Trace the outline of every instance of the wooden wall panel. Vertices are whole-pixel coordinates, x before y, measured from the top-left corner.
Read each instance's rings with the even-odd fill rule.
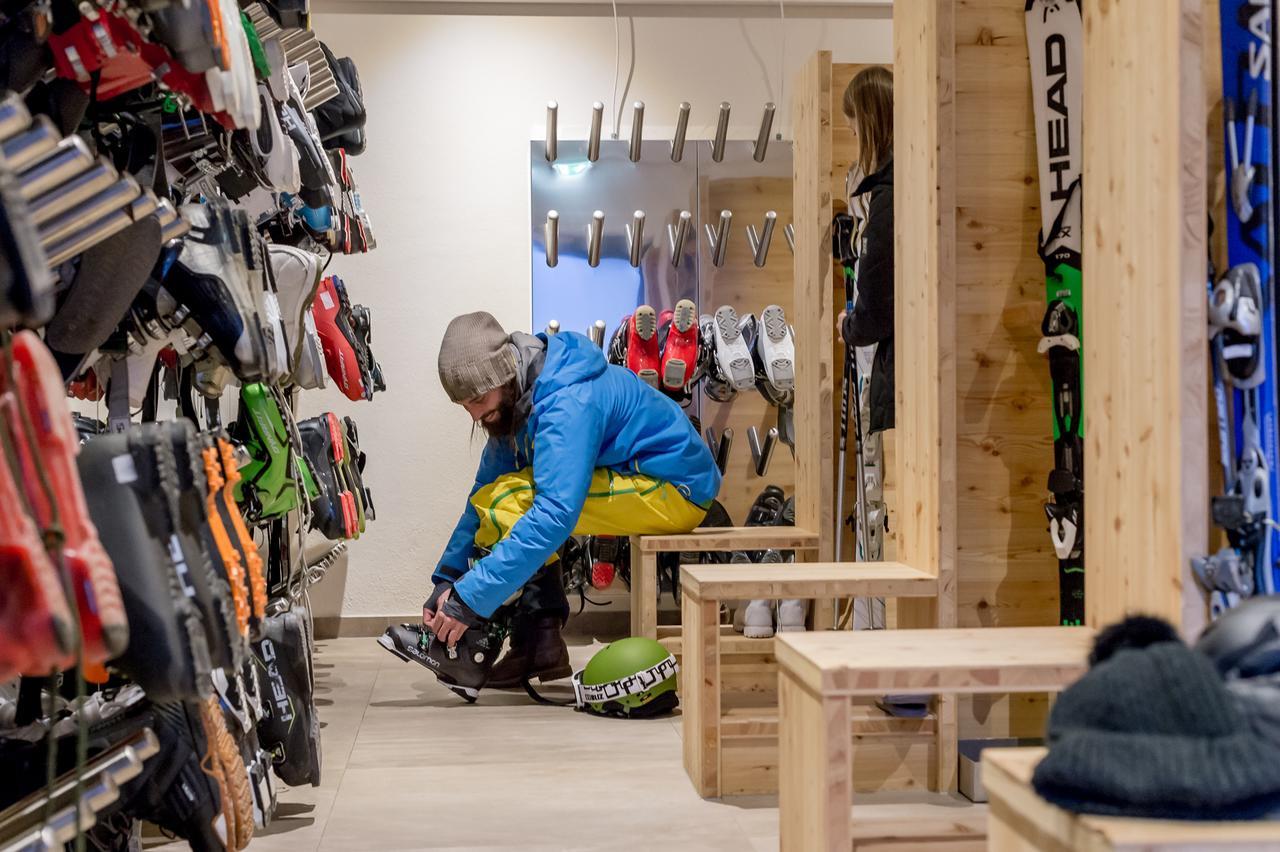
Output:
[[[940,590],[937,602],[899,604],[899,626],[955,626],[956,444],[955,379],[955,226],[954,3],[950,0],[929,0],[894,6],[895,132],[895,316],[897,483],[907,502],[898,508],[897,556],[910,565],[939,574]]]
[[[819,534],[819,561],[833,560],[834,475],[833,471],[835,440],[831,416],[834,378],[831,358],[834,316],[829,295],[832,287],[830,228],[832,213],[832,191],[829,168],[832,161],[831,52],[819,51],[805,64],[793,89],[795,257],[794,261],[795,289],[794,304],[797,359],[796,402],[796,525]]]
[[[1087,589],[1087,624],[1100,627],[1136,610],[1163,616],[1195,635],[1206,618],[1203,598],[1190,577],[1189,559],[1205,551],[1208,535],[1204,509],[1207,504],[1205,317],[1205,95],[1203,85],[1201,0],[1171,2],[1163,15],[1151,16],[1143,5],[1085,0],[1084,173],[1084,281],[1105,282],[1084,301],[1085,351],[1085,408],[1089,418],[1085,445]]]
[[[1050,381],[1046,358],[1036,352],[1044,309],[1044,266],[1036,250],[1041,217],[1023,0],[970,0],[956,4],[956,75],[957,479],[959,528],[957,532],[958,620],[961,626],[1051,625],[1058,621],[1057,569],[1043,510],[1048,475],[1053,463]]]

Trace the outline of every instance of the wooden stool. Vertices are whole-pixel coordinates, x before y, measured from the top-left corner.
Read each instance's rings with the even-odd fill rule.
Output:
[[[983,780],[989,799],[988,849],[1003,852],[1042,850],[1046,852],[1109,852],[1114,849],[1129,852],[1185,852],[1189,850],[1280,850],[1280,821],[1210,823],[1093,816],[1070,813],[1040,798],[1030,784],[1033,770],[1047,752],[1044,748],[1016,749],[989,749],[983,752]]]
[[[718,797],[726,793],[770,793],[776,784],[770,772],[765,782],[726,778],[722,738],[727,731],[741,732],[755,739],[771,738],[776,751],[777,712],[768,706],[751,708],[751,716],[722,714],[721,652],[722,630],[719,619],[721,601],[739,599],[805,599],[867,596],[880,597],[934,597],[938,591],[936,577],[900,563],[794,563],[790,564],[682,565],[682,654],[681,697],[685,768],[697,792],[704,797]],[[852,718],[845,741],[857,736],[879,737],[896,740],[933,737],[933,719],[896,719],[872,707]],[[772,651],[771,640],[733,639],[738,649]],[[757,752],[754,763],[758,770],[763,756]]]
[[[638,536],[631,538],[631,635],[658,638],[657,620],[658,586],[657,562],[659,553],[700,552],[724,552],[774,549],[781,550],[813,551],[818,549],[818,534],[791,527],[733,527],[729,528],[699,528],[687,534]]]
[[[849,736],[852,697],[901,693],[994,693],[1059,691],[1084,674],[1094,632],[1086,627],[1030,627],[1026,628],[842,631],[781,634],[777,639],[781,720],[779,808],[781,849],[786,852],[851,849],[852,764]],[[951,778],[957,758],[953,731],[940,731],[939,778]]]

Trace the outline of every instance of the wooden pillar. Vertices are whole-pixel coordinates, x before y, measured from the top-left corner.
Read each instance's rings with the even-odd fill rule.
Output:
[[[833,404],[833,373],[832,354],[834,319],[830,297],[832,284],[831,231],[832,210],[831,57],[829,50],[815,53],[801,70],[794,89],[793,123],[793,180],[795,233],[793,318],[797,363],[795,403],[796,453],[796,526],[819,536],[818,561],[834,560],[834,434],[830,414]]]
[[[898,500],[898,560],[939,576],[937,599],[898,602],[898,627],[954,627],[956,623],[956,397],[955,374],[955,247],[954,0],[918,0],[894,4],[895,320],[896,418]],[[938,732],[935,789],[948,790],[955,787],[957,756],[957,704],[954,695],[937,697]]]
[[[1202,0],[1171,0],[1154,16],[1146,3],[1084,0],[1083,299],[1084,358],[1086,615],[1089,626],[1100,627],[1136,611],[1162,616],[1194,635],[1205,622],[1206,605],[1189,572],[1189,560],[1207,548],[1206,300],[1205,109],[1201,67]]]

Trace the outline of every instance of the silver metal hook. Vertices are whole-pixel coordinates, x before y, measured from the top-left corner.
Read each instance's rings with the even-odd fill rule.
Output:
[[[629,151],[629,157],[632,163],[640,162],[642,147],[642,138],[645,104],[637,100],[633,105],[633,120],[632,124]]]
[[[667,227],[669,243],[672,255],[672,266],[678,268],[683,252],[684,245],[691,225],[692,213],[688,210],[679,212],[678,225],[668,223]]]
[[[604,335],[606,326],[604,320],[596,320],[589,330],[589,337],[599,348],[604,349]]]
[[[544,231],[546,262],[547,266],[554,268],[558,263],[558,234],[559,212],[552,210],[547,213]]]
[[[633,215],[633,222],[625,227],[628,240],[631,266],[635,268],[639,268],[643,246],[643,235],[646,216],[644,210],[636,210]]]
[[[713,264],[717,267],[722,266],[726,257],[728,238],[731,232],[732,211],[722,209],[717,227],[713,229],[710,223],[706,223],[705,227],[708,241],[711,247]]]
[[[691,108],[689,102],[682,102],[679,107],[679,114],[672,144],[671,161],[678,163],[682,160]]]
[[[730,117],[731,106],[729,102],[721,102],[719,109],[719,114],[716,132],[712,148],[712,160],[717,163],[723,161]]]
[[[722,475],[726,472],[728,459],[734,436],[733,428],[726,428],[718,440],[713,426],[706,429],[706,438],[709,446],[715,458],[716,464]]]
[[[765,104],[760,130],[755,145],[753,157],[756,162],[764,162],[766,154],[775,113],[775,104],[771,102]]]
[[[748,239],[754,258],[755,267],[764,267],[766,262],[775,225],[777,215],[775,211],[768,211],[765,215],[765,219],[762,232],[757,233],[754,224],[748,225],[747,230]]]
[[[599,265],[601,243],[605,217],[604,211],[597,210],[593,212],[592,221],[588,226],[588,262],[590,267],[594,268]]]
[[[756,474],[761,477],[766,476],[779,435],[777,427],[771,427],[767,433],[762,447],[760,443],[759,434],[757,429],[754,425],[748,428],[748,441],[755,465]]]
[[[794,255],[795,249],[795,232],[794,223],[788,223],[784,229],[784,235],[791,251]]]
[[[561,328],[560,324],[558,320],[553,319],[548,322],[545,331],[548,336],[553,336],[559,333]]]
[[[547,105],[546,121],[545,144],[544,154],[547,161],[551,163],[555,162],[557,158],[557,131],[558,105],[556,101],[549,101]]]
[[[597,161],[599,157],[603,112],[604,107],[602,103],[597,101],[592,104],[592,115],[588,147],[588,160],[593,163]]]

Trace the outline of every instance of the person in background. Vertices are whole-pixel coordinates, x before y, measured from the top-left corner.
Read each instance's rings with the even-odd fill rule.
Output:
[[[843,113],[858,142],[858,159],[851,174],[866,175],[853,187],[849,200],[851,213],[862,207],[867,212],[861,229],[856,298],[851,311],[840,313],[837,330],[845,344],[856,347],[876,346],[871,375],[869,433],[874,434],[894,427],[894,252],[893,187],[893,81],[891,72],[884,67],[873,66],[860,71],[848,85],[843,98]]]
[[[857,362],[859,377],[870,375],[869,388],[860,377],[856,403],[862,414],[859,441],[865,504],[857,509],[866,520],[866,537],[857,559],[882,560],[886,510],[883,500],[883,431],[892,428],[895,422],[894,329],[893,120],[893,82],[890,70],[875,65],[859,72],[851,81],[843,96],[843,113],[858,143],[858,157],[845,183],[849,211],[856,221],[852,247],[856,256],[856,296],[851,310],[840,315],[837,331]],[[884,599],[862,599],[853,611],[854,628],[879,628],[884,626]]]

